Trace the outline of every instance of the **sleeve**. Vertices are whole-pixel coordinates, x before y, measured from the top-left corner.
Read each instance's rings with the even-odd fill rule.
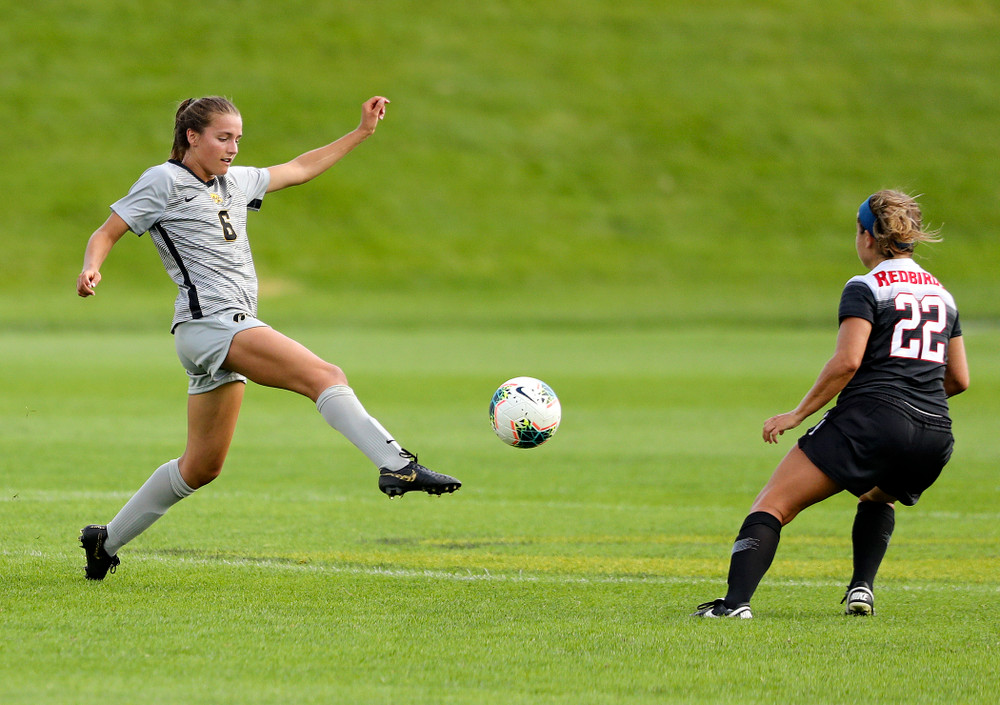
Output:
[[[261,207],[263,198],[267,191],[270,180],[270,172],[267,168],[245,167],[231,167],[227,175],[232,178],[238,186],[247,196],[248,210],[259,211]]]
[[[962,332],[959,315],[957,309],[955,312],[955,320],[952,332],[951,333],[951,337],[959,337],[963,335]]]
[[[876,304],[874,296],[868,285],[863,280],[852,279],[845,286],[842,293],[839,308],[838,319],[841,323],[845,318],[854,317],[861,318],[874,324],[875,318]]]
[[[111,210],[120,216],[126,223],[132,232],[140,236],[162,217],[173,187],[173,174],[162,164],[146,170],[131,188],[126,196],[111,205]]]

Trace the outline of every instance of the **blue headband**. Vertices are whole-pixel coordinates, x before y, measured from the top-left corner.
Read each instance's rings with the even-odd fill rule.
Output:
[[[877,219],[871,209],[870,202],[872,197],[871,196],[863,202],[859,208],[857,217],[863,229],[874,235],[874,226]]]
[[[859,208],[858,215],[858,219],[863,229],[873,236],[875,236],[874,229],[876,218],[871,208],[870,203],[872,196],[871,196],[863,202]],[[908,243],[893,240],[892,244],[899,250],[905,252],[912,252],[914,248],[914,243]]]

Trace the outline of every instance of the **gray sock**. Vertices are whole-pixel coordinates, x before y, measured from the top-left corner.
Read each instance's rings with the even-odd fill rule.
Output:
[[[119,549],[140,534],[162,516],[171,506],[194,492],[184,481],[180,474],[178,460],[174,459],[159,467],[107,525],[108,536],[103,549],[110,555],[115,555]]]
[[[318,410],[329,425],[341,433],[370,459],[379,468],[397,470],[406,466],[409,461],[400,457],[401,447],[375,419],[369,415],[359,401],[351,388],[345,385],[334,385],[325,390],[318,398],[316,404]]]

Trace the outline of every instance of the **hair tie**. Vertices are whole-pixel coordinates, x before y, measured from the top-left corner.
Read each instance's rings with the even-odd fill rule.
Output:
[[[864,229],[874,236],[874,229],[876,218],[871,208],[870,203],[872,196],[870,196],[860,205],[858,212],[858,220]]]

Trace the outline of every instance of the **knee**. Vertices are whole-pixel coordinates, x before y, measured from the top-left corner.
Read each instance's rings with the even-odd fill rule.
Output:
[[[193,489],[197,489],[211,482],[221,474],[223,463],[223,459],[215,459],[193,460],[183,456],[178,462],[182,479]]]
[[[761,513],[765,513],[771,515],[783,527],[792,521],[801,510],[796,507],[791,507],[783,504],[764,501],[755,501],[750,509],[750,514]]]
[[[346,375],[340,367],[331,363],[326,363],[326,369],[325,373],[331,383],[326,386],[341,385],[347,385],[348,383]]]
[[[324,362],[320,367],[316,369],[314,375],[304,391],[304,393],[315,401],[323,391],[333,386],[343,385],[348,386],[347,377],[341,368],[331,363]]]
[[[777,519],[781,526],[789,524],[802,509],[796,506],[779,492],[769,486],[762,489],[750,507],[750,515],[760,512],[769,514]]]

